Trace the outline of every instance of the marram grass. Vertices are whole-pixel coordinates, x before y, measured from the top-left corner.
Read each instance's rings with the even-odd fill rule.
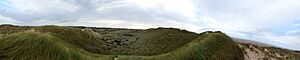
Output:
[[[109,59],[109,56],[104,56],[88,53],[81,49],[79,49],[71,45],[56,37],[46,33],[35,32],[29,31],[25,31],[25,32],[13,34],[2,38],[0,40],[0,47],[1,45],[0,52],[0,60],[96,60]]]
[[[14,33],[4,36],[0,37],[0,60],[116,60],[114,59],[121,60],[243,60],[243,54],[241,50],[229,37],[222,33],[218,32],[214,32],[198,34],[178,30],[160,29],[153,31],[149,30],[149,32],[144,32],[141,39],[142,41],[139,42],[141,46],[147,46],[148,43],[151,50],[156,50],[163,53],[156,53],[152,51],[147,51],[148,48],[143,47],[136,50],[129,50],[128,52],[137,55],[113,54],[101,54],[107,52],[107,51],[101,49],[106,47],[102,41],[98,39],[101,39],[100,34],[96,33],[91,30],[87,29],[80,29],[68,27],[48,26],[44,26],[42,27],[34,27],[34,30],[23,31]],[[156,46],[173,47],[171,48],[167,48],[157,47],[151,47],[152,46]],[[186,40],[188,41],[178,41],[175,39]],[[158,45],[151,45],[151,43],[155,43]],[[163,35],[165,34],[172,34],[170,35]],[[158,40],[151,40],[152,38]],[[136,53],[132,51],[139,51]],[[161,43],[160,40],[164,40]],[[138,44],[132,44],[135,45],[140,45]]]

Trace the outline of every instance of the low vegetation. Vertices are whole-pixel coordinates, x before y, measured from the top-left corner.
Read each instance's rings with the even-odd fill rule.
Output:
[[[70,44],[66,43],[62,40],[56,37],[46,33],[35,32],[31,31],[27,31],[19,33],[9,35],[0,39],[0,47],[1,45],[0,52],[0,60],[90,60],[101,59],[99,60],[105,59],[109,59],[109,56],[104,56],[92,54],[85,51],[81,49],[75,47]]]
[[[286,49],[279,48],[266,46],[261,46],[248,43],[238,42],[238,44],[244,52],[244,53],[246,57],[246,59],[244,60],[257,60],[261,59],[270,60],[299,60],[300,58],[300,53],[296,52]]]
[[[0,31],[2,35],[0,38],[0,60],[111,60],[115,59],[122,60],[243,60],[243,53],[241,49],[227,36],[223,33],[219,31],[215,32],[206,32],[199,34],[183,30],[172,28],[160,28],[143,30],[133,29],[121,29],[99,28],[68,27],[56,26],[35,26],[27,27],[8,25],[0,26]]]

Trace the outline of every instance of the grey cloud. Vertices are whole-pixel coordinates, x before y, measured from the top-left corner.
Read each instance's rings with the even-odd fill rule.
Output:
[[[90,19],[107,20],[125,20],[135,22],[143,23],[147,22],[148,24],[157,23],[157,21],[159,21],[164,20],[164,21],[168,20],[185,22],[187,18],[173,12],[164,11],[163,9],[145,9],[137,5],[130,3],[128,3],[124,0],[60,0],[58,1],[62,3],[52,2],[47,3],[49,4],[42,4],[38,2],[48,2],[46,1],[33,2],[27,1],[21,1],[24,2],[31,3],[37,5],[41,5],[38,7],[45,7],[40,10],[42,11],[38,11],[27,9],[29,10],[23,11],[18,10],[16,11],[10,11],[15,9],[5,9],[9,11],[6,11],[0,12],[1,15],[12,18],[13,19],[21,21],[25,23],[40,23],[35,21],[45,20],[48,22],[57,23],[61,23],[71,21],[75,21],[80,19],[83,20],[86,18]],[[68,4],[71,6],[65,6],[55,5],[58,4]],[[99,11],[96,10],[99,8],[103,8],[104,6],[105,8]],[[48,7],[53,3],[54,7]],[[64,8],[62,9],[54,9],[56,8]],[[36,0],[31,0],[34,1]],[[70,11],[73,10],[75,11]],[[46,22],[41,22],[44,23]]]
[[[13,19],[25,22],[34,22],[40,20],[45,20],[61,22],[69,20],[75,20],[83,16],[88,14],[95,15],[96,15],[95,13],[98,6],[102,6],[98,4],[100,4],[104,5],[115,1],[111,0],[76,0],[61,0],[61,3],[64,4],[69,4],[72,6],[66,6],[54,5],[56,4],[55,0],[54,2],[50,1],[41,1],[37,2],[25,1],[21,1],[24,2],[31,3],[36,5],[40,7],[45,7],[40,10],[42,11],[36,11],[29,9],[28,9],[24,11],[17,10],[18,8],[19,7],[3,8],[0,13],[0,14],[4,16],[9,17]],[[77,10],[75,11],[70,11],[75,8],[77,8]],[[47,4],[43,4],[41,3],[46,3],[44,2],[50,2]],[[53,7],[49,7],[51,4],[55,6]],[[64,8],[62,9],[55,9],[57,8]]]

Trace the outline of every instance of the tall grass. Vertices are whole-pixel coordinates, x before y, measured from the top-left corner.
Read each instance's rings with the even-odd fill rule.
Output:
[[[177,49],[171,52],[165,53],[167,54],[163,54],[152,56],[127,56],[125,55],[119,56],[119,59],[124,60],[243,60],[243,54],[241,50],[239,48],[229,37],[222,33],[211,33],[207,34],[204,34],[200,37]]]
[[[160,28],[156,29],[151,29],[147,30],[139,35],[139,39],[135,42],[129,45],[130,49],[126,53],[130,55],[144,55],[148,56],[161,54],[169,52],[176,49],[193,40],[197,38],[199,36],[195,33],[190,32],[186,31],[183,31],[178,29],[164,28]]]
[[[111,60],[118,57],[118,60],[239,60],[243,59],[243,54],[239,47],[227,36],[220,32],[213,32],[198,34],[190,32],[177,29],[166,28],[150,29],[140,33],[138,37],[137,41],[125,46],[130,47],[126,50],[112,51],[108,51],[104,49],[110,48],[105,42],[100,39],[104,38],[104,37],[90,29],[81,29],[69,27],[49,26],[44,26],[40,27],[31,27],[31,29],[27,29],[18,31],[16,30],[12,32],[10,31],[6,36],[0,37],[0,60]],[[1,32],[5,32],[7,30],[0,30]],[[124,49],[124,47],[117,47],[121,49]],[[14,29],[20,29],[15,27],[14,27]],[[109,54],[111,53],[117,53],[115,54]]]
[[[68,43],[75,45],[75,46],[83,49],[90,52],[95,53],[101,53],[101,50],[102,52],[104,48],[108,48],[104,45],[104,42],[99,39],[101,38],[97,36],[100,35],[96,33],[89,29],[80,29],[69,27],[50,26],[43,26],[41,27],[36,27],[35,30],[43,33],[49,33],[49,34],[57,37]]]
[[[46,33],[35,32],[29,31],[25,31],[27,32],[18,33],[10,35],[0,39],[0,47],[1,45],[0,52],[0,59],[3,60],[92,60],[111,59],[112,57],[108,55],[106,56],[98,54],[97,55],[95,54],[90,53],[71,45],[71,44],[66,43],[62,40],[58,38]]]

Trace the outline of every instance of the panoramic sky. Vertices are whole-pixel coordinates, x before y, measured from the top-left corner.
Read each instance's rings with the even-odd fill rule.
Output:
[[[300,50],[300,0],[0,0],[0,24],[30,25],[67,25],[86,26],[103,27],[126,28],[131,28],[140,29],[160,27],[171,27],[178,28],[200,33],[207,30],[219,30],[224,32],[230,36],[240,38],[261,42],[269,44],[276,46],[290,49],[295,50]]]

